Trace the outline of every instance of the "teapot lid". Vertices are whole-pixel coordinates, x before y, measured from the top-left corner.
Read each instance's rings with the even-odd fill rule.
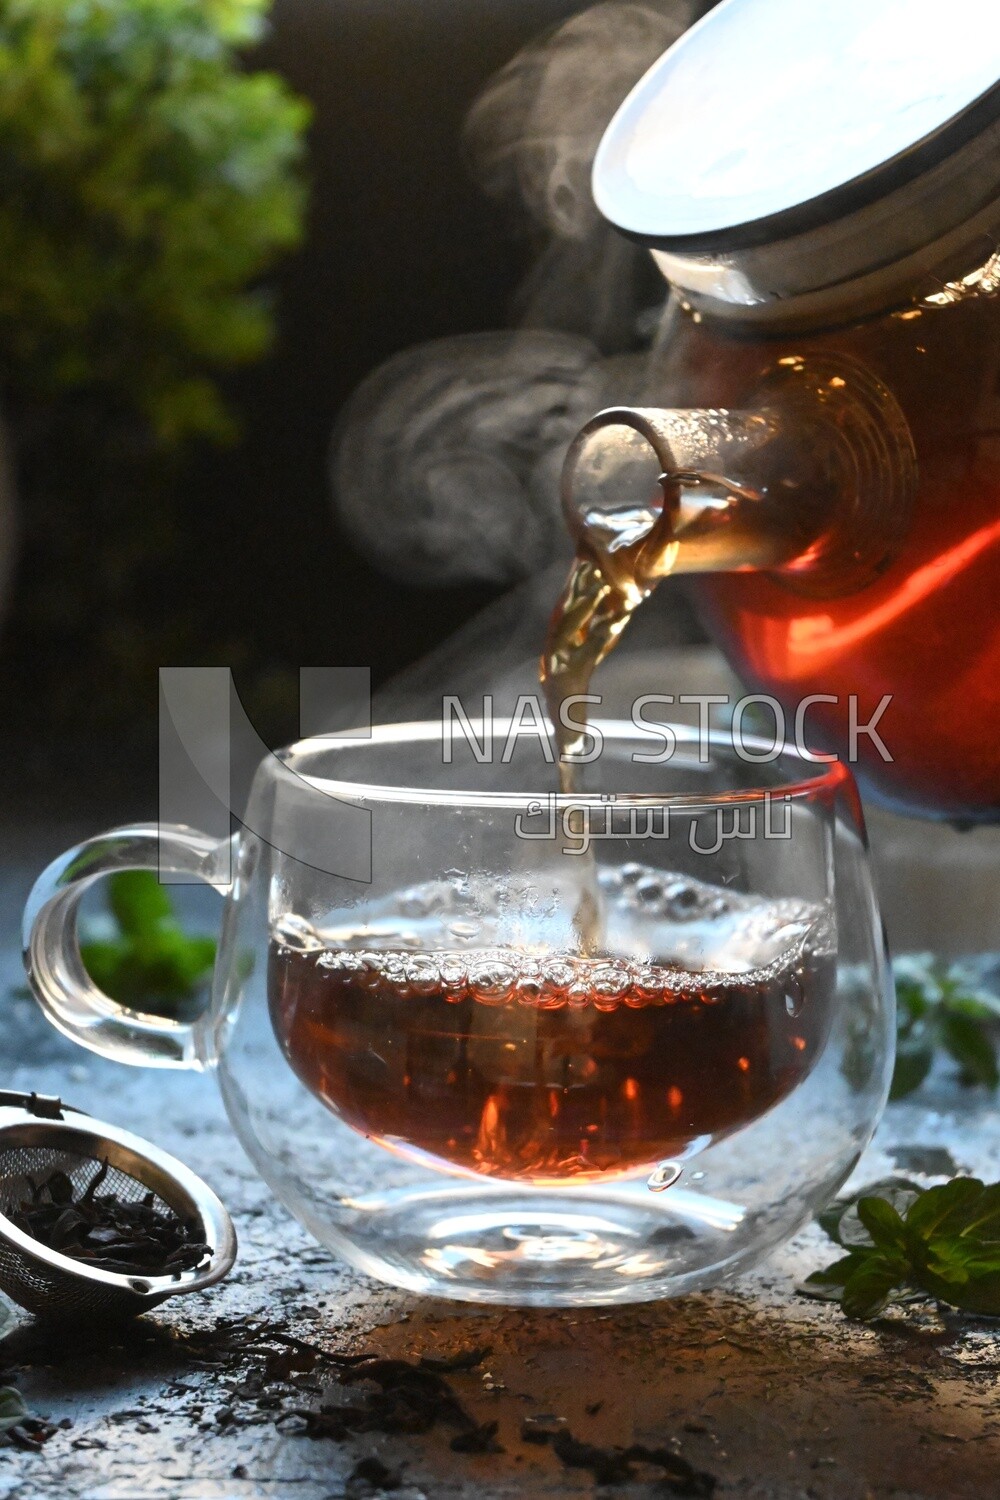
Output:
[[[946,235],[1000,197],[1000,26],[992,0],[724,0],[656,61],[623,103],[604,134],[594,163],[593,192],[599,211],[617,227],[654,249],[668,274],[685,286],[684,266],[736,265],[742,255],[751,274],[720,298],[748,305],[811,292],[872,271]],[[760,256],[760,248],[780,246],[791,264],[781,271],[782,255]]]

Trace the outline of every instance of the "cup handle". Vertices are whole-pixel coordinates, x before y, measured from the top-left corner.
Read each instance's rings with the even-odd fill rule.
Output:
[[[200,1070],[206,1063],[199,1042],[199,1024],[172,1020],[129,1009],[110,999],[93,984],[82,962],[77,927],[77,912],[82,897],[94,882],[118,871],[144,869],[190,877],[218,886],[228,885],[228,845],[180,825],[135,824],[114,830],[83,842],[54,861],[39,876],[28,899],[23,920],[23,949],[25,966],[36,997],[47,1018],[60,1032],[83,1046],[113,1060],[136,1065]]]

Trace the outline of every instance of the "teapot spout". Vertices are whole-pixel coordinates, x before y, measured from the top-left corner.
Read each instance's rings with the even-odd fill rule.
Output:
[[[887,566],[907,529],[916,483],[916,459],[909,429],[894,396],[862,367],[828,369],[819,361],[783,361],[761,382],[758,405],[749,410],[613,407],[598,413],[581,429],[568,451],[562,475],[562,503],[570,534],[621,587],[645,591],[666,574],[767,570],[802,593],[839,595],[863,586]]]

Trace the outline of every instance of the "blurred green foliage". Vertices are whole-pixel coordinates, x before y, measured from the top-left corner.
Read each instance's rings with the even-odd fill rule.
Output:
[[[251,360],[265,351],[273,331],[269,302],[252,284],[280,252],[298,242],[305,192],[300,169],[308,108],[273,74],[241,72],[240,50],[259,36],[267,0],[0,0],[0,389],[28,400],[91,390],[138,409],[163,444],[197,433],[223,437],[232,428],[229,412],[211,377],[212,369]]]
[[[187,1018],[184,1002],[198,999],[199,990],[210,978],[217,946],[212,937],[189,933],[178,920],[167,887],[161,886],[155,873],[143,869],[118,872],[108,881],[108,905],[112,931],[88,934],[80,946],[87,973],[105,994],[131,1008]]]
[[[906,1097],[919,1087],[931,1071],[937,1053],[947,1054],[959,1067],[959,1081],[966,1086],[983,1085],[994,1091],[1000,1084],[995,1032],[1000,1015],[1000,999],[980,986],[958,966],[949,967],[929,955],[905,955],[896,960],[893,965],[897,1003],[897,1036],[895,1065],[889,1098],[893,1101]]]

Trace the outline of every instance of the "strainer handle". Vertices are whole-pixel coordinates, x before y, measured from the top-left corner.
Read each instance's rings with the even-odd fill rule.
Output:
[[[59,1031],[89,1049],[113,1060],[138,1065],[200,1069],[205,1063],[198,1022],[187,1023],[128,1009],[102,993],[89,977],[82,960],[77,929],[77,911],[84,893],[98,880],[118,871],[142,869],[204,881],[217,887],[228,881],[229,847],[189,828],[173,825],[139,824],[120,828],[85,841],[50,864],[35,883],[26,906],[23,925],[24,960],[31,985],[46,1016]]]

